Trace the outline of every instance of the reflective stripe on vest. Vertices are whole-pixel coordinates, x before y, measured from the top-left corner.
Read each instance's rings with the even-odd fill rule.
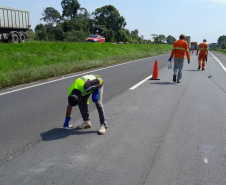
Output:
[[[187,49],[187,50],[184,48],[179,47],[175,47],[172,49],[177,49],[186,51],[190,51]]]
[[[94,75],[98,78],[100,78],[100,85],[104,84],[103,83],[103,79],[98,75]]]
[[[88,80],[83,77],[80,77],[80,79],[81,79],[85,82]]]
[[[179,47],[175,47],[172,49],[184,50],[185,51],[189,51],[189,49],[187,49]]]
[[[208,50],[208,48],[197,48],[200,50]]]

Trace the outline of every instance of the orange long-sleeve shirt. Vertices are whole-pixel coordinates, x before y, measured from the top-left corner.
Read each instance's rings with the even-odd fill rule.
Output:
[[[209,46],[207,42],[204,42],[200,43],[197,49],[197,55],[199,51],[200,51],[199,55],[206,56],[208,54]]]
[[[190,61],[190,55],[189,48],[187,42],[183,39],[181,39],[174,42],[174,43],[172,52],[170,58],[176,57],[177,58],[185,58],[185,52],[186,54],[187,60]]]

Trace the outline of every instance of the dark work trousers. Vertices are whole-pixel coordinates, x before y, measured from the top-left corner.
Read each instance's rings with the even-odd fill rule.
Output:
[[[104,110],[102,101],[103,97],[103,93],[104,85],[101,85],[103,86],[99,89],[98,100],[99,101],[95,102],[96,106],[97,109],[99,114],[100,124],[104,124],[105,126],[106,127],[107,127],[107,123]],[[89,94],[85,96],[82,96],[80,102],[78,104],[81,114],[83,118],[83,121],[87,121],[90,120],[89,115],[88,104],[87,102],[91,94]]]

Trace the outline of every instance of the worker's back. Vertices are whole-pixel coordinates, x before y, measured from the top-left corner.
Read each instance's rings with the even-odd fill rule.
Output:
[[[198,50],[200,50],[200,55],[207,55],[208,53],[208,51],[209,47],[207,42],[203,42],[199,44]]]
[[[172,49],[175,49],[175,57],[180,58],[185,58],[185,52],[188,51],[189,51],[188,45],[186,41],[182,39],[175,41],[174,44],[174,48]]]

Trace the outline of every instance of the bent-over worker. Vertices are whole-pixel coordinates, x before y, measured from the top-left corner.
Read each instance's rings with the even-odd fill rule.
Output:
[[[104,134],[106,133],[107,125],[105,114],[102,101],[103,95],[103,90],[104,86],[103,83],[103,79],[98,75],[85,75],[75,80],[68,90],[68,106],[67,106],[65,122],[63,126],[63,129],[70,129],[69,122],[71,118],[70,115],[71,115],[72,107],[78,105],[81,114],[83,119],[83,123],[80,125],[76,127],[76,130],[91,128],[91,123],[90,121],[88,108],[89,100],[90,95],[92,94],[92,98],[93,102],[95,102],[99,115],[100,123],[100,128],[98,132],[100,134]]]

